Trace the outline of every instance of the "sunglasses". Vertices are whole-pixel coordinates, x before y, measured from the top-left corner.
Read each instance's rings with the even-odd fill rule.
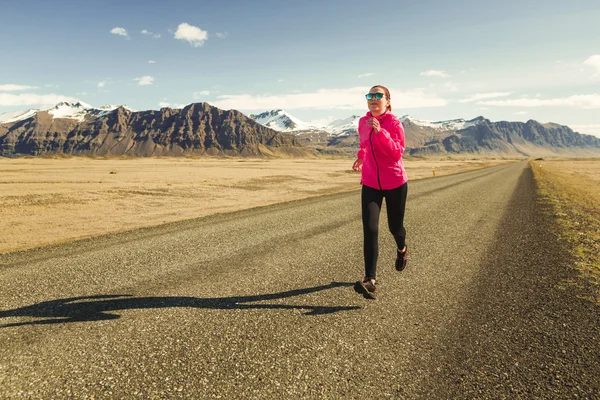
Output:
[[[385,96],[384,93],[379,93],[380,92],[376,93],[369,93],[365,95],[365,96],[367,100],[370,100],[374,98],[378,100],[380,100]]]

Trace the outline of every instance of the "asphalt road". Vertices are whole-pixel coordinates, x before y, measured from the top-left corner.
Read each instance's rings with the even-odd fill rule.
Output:
[[[363,273],[359,191],[310,199],[194,220],[37,250],[0,256],[0,398],[216,398],[233,399],[266,398],[600,398],[600,308],[585,299],[586,289],[567,284],[578,281],[567,254],[555,231],[551,214],[535,193],[535,183],[525,162],[449,176],[410,182],[406,221],[410,262],[402,274],[393,270],[395,245],[382,214],[380,234],[379,295],[376,301],[363,299],[351,286]]]

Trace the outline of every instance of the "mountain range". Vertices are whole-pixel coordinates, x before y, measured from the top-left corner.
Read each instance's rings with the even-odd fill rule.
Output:
[[[247,116],[236,110],[222,110],[205,103],[193,103],[181,109],[163,108],[159,110],[135,111],[125,106],[108,105],[96,108],[82,102],[74,103],[63,102],[47,109],[0,114],[0,156],[37,155],[60,153],[78,155],[116,155],[155,156],[196,154],[240,156],[307,156],[317,154],[328,154],[353,156],[358,148],[357,124],[360,116],[354,115],[341,119],[330,118],[309,122],[305,122],[282,110],[274,110]],[[600,138],[575,132],[566,126],[552,123],[542,124],[533,120],[525,122],[491,121],[483,117],[467,120],[461,119],[433,122],[420,120],[407,115],[400,117],[405,130],[407,153],[414,156],[478,155],[485,156],[573,156],[580,157],[600,155]]]
[[[107,106],[95,108],[83,103],[71,103],[63,102],[49,109],[41,110],[30,110],[26,112],[0,116],[0,155],[7,157],[22,155],[38,155],[59,153],[77,155],[175,156],[190,154],[258,156],[306,156],[310,153],[296,136],[272,130],[258,123],[236,110],[222,110],[205,103],[193,103],[181,109],[164,108],[160,110],[134,111],[124,106]]]
[[[400,119],[404,127],[407,153],[416,156],[468,154],[487,156],[585,156],[600,156],[600,138],[575,132],[570,127],[552,123],[543,124],[531,119],[525,123],[504,121],[494,122],[481,116],[470,120],[460,119],[432,122],[417,119],[405,114]],[[291,133],[316,146],[320,152],[339,152],[344,148],[347,154],[355,151],[358,146],[357,124],[360,117],[355,115],[345,119],[326,121],[304,122],[282,110],[272,110],[249,117],[278,131]]]

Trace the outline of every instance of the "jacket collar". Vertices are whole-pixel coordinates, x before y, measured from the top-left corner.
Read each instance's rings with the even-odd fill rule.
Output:
[[[377,117],[374,118],[378,118],[376,119],[381,120],[385,118],[389,115],[391,115],[390,111],[388,110],[385,111],[385,112]],[[370,118],[374,116],[372,114],[369,110],[366,115],[366,116]]]

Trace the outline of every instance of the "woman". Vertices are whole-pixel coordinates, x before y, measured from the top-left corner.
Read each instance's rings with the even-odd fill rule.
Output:
[[[361,171],[362,195],[361,194],[364,246],[365,278],[355,284],[355,289],[367,298],[374,299],[376,290],[376,269],[378,254],[378,234],[379,216],[383,200],[385,197],[388,219],[388,226],[397,244],[397,257],[395,263],[396,270],[401,271],[407,266],[407,248],[405,242],[406,232],[404,226],[404,217],[407,194],[407,176],[402,160],[402,155],[405,149],[405,141],[404,130],[398,118],[391,113],[390,94],[388,88],[378,85],[371,88],[366,96],[369,112],[359,120],[358,129],[360,140],[360,148],[353,166],[354,171]]]

